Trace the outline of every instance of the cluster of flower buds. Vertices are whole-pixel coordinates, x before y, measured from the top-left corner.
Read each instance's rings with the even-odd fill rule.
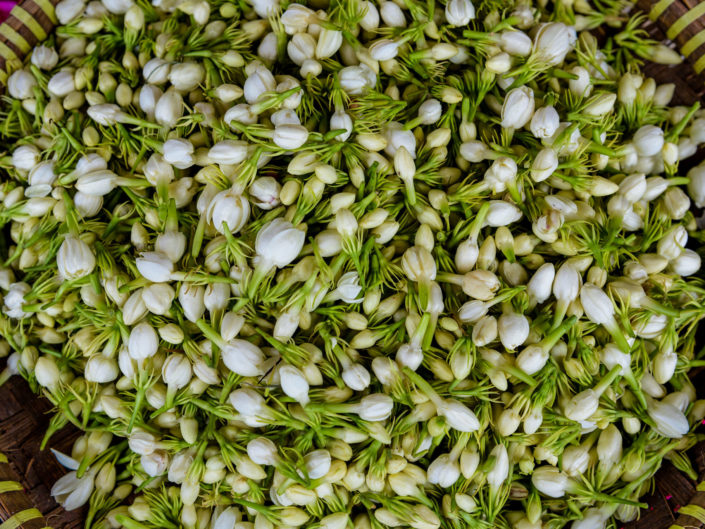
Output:
[[[705,113],[696,106],[669,106],[675,89],[638,73],[644,59],[674,64],[678,54],[636,31],[642,15],[624,12],[624,2],[472,0],[359,0],[210,2],[206,0],[61,0],[55,8],[60,26],[8,80],[0,127],[0,226],[4,227],[0,276],[0,353],[8,362],[0,380],[20,373],[57,408],[50,432],[68,423],[84,431],[70,455],[56,454],[70,472],[51,491],[67,510],[86,505],[94,527],[218,529],[505,527],[515,529],[604,529],[613,517],[630,522],[664,457],[692,474],[684,451],[696,442],[705,407],[687,375],[702,364],[694,337],[705,310],[701,265],[703,249],[693,206],[705,207],[705,165],[693,167],[692,157],[705,141]],[[605,43],[588,30],[609,24]]]

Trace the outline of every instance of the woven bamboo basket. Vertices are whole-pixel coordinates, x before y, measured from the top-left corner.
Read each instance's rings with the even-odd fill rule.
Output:
[[[24,381],[16,377],[0,388],[0,529],[66,529],[82,527],[82,511],[66,512],[52,500],[49,492],[53,483],[65,472],[49,451],[40,451],[40,444],[48,423],[49,402],[34,396]],[[674,68],[649,63],[644,72],[659,82],[674,82],[677,86],[673,104],[691,104],[696,101],[705,102],[705,0],[638,0],[637,6],[650,17],[644,27],[653,38],[675,45],[688,61]],[[651,507],[642,511],[638,520],[618,529],[705,529],[705,442],[691,449],[690,455],[700,479],[693,481],[667,461],[657,474],[653,493],[643,500]],[[59,0],[23,0],[13,9],[8,19],[0,25],[0,94],[9,74],[19,68],[33,47],[45,39],[56,24],[54,8]],[[67,428],[52,436],[52,447],[68,452],[79,432]],[[705,388],[705,371],[696,376],[696,387]],[[705,153],[697,153],[696,162],[705,158]]]

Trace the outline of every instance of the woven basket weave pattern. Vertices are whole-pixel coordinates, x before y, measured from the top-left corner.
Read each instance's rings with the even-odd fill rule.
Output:
[[[681,84],[688,89],[677,98],[682,102],[691,103],[705,93],[705,83],[699,75],[705,71],[705,0],[638,0],[637,7],[646,12],[659,29],[653,29],[657,37],[664,37],[675,42],[682,53],[692,65],[692,71],[681,69],[677,73]],[[15,7],[6,21],[0,25],[0,93],[11,73],[22,66],[24,59],[35,45],[45,39],[57,22],[54,8],[59,0],[25,0]],[[0,522],[0,529],[51,529],[41,513],[26,496],[19,478],[8,462],[8,457],[0,452]],[[688,504],[681,507],[677,506],[678,517],[672,524],[670,516],[666,521],[629,524],[636,528],[665,529],[670,524],[669,529],[699,529],[705,526],[705,481],[700,481]],[[647,73],[659,79],[659,72],[663,74],[668,70],[659,67],[647,69]],[[698,469],[705,472],[705,463]],[[670,494],[665,497],[664,502],[670,499]],[[673,72],[662,77],[673,76]]]

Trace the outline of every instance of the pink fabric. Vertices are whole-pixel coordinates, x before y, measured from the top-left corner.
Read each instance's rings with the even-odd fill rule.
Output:
[[[11,10],[15,6],[17,2],[4,0],[0,0],[0,22],[4,21],[9,15]]]

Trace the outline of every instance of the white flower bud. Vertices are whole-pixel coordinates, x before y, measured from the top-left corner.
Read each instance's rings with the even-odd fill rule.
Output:
[[[229,233],[237,233],[245,226],[249,218],[250,212],[250,208],[249,201],[244,197],[234,188],[231,188],[220,192],[213,197],[206,210],[206,217],[217,231],[222,234],[227,229]]]
[[[690,208],[690,199],[682,189],[678,187],[670,187],[666,192],[663,198],[663,203],[668,214],[671,219],[676,220],[683,219]]]
[[[204,296],[205,288],[202,286],[186,283],[182,283],[178,294],[178,298],[186,319],[192,322],[198,321],[203,315],[205,311],[205,305],[203,300]]]
[[[162,377],[164,382],[169,388],[180,389],[186,386],[191,381],[192,375],[192,370],[190,361],[184,354],[176,353],[172,353],[167,357],[162,366]]]
[[[154,283],[143,288],[141,292],[144,305],[151,313],[158,315],[165,315],[169,310],[175,297],[175,291],[168,283]]]
[[[509,460],[506,447],[502,444],[497,444],[490,453],[490,457],[495,457],[495,462],[491,470],[487,473],[486,480],[491,490],[498,490],[507,479],[509,475]]]
[[[66,280],[74,280],[91,274],[96,264],[95,256],[88,245],[80,239],[69,234],[62,243],[57,254],[57,264],[59,277]]]
[[[662,384],[666,384],[674,375],[677,364],[678,356],[673,350],[663,350],[655,355],[652,362],[652,372],[657,383]]]
[[[701,270],[701,258],[697,252],[686,248],[681,254],[670,262],[670,267],[677,275],[684,277],[692,275]]]
[[[614,313],[614,306],[612,302],[602,289],[590,283],[585,283],[580,290],[580,300],[587,317],[594,323],[607,326],[611,328],[615,326]]]
[[[55,360],[52,356],[41,356],[36,362],[34,369],[34,373],[38,384],[43,387],[53,390],[60,383],[60,372]]]
[[[429,483],[438,485],[443,488],[448,488],[457,482],[460,476],[460,467],[457,461],[451,458],[451,454],[442,454],[429,464],[427,471],[428,481]]]
[[[131,358],[138,361],[153,357],[157,353],[159,341],[157,333],[151,325],[145,322],[142,322],[134,327],[130,333],[128,341],[128,352]]]
[[[114,381],[118,377],[120,372],[117,363],[114,359],[102,354],[93,354],[88,360],[85,365],[84,374],[85,378],[88,382],[101,383],[106,383]]]
[[[574,421],[580,422],[587,420],[598,410],[599,404],[599,395],[591,389],[587,389],[576,395],[566,404],[564,412],[566,417]]]
[[[494,227],[506,226],[521,219],[523,215],[520,209],[513,204],[502,200],[493,200],[489,202],[490,206],[485,219],[485,223],[487,226]]]
[[[266,425],[271,415],[270,411],[266,405],[263,397],[253,389],[245,388],[241,388],[232,392],[229,396],[229,402],[242,417],[249,426],[256,427],[261,427]]]
[[[555,276],[555,266],[551,263],[546,263],[539,267],[527,284],[527,290],[530,300],[533,304],[540,304],[544,302],[550,297]]]
[[[227,368],[241,376],[256,376],[262,374],[261,364],[264,362],[264,355],[261,349],[252,343],[245,340],[235,338],[224,344],[221,351],[223,362]]]
[[[187,140],[178,138],[180,139],[168,139],[163,145],[163,157],[165,161],[180,169],[185,169],[191,167],[194,163],[193,155],[194,151],[194,147],[192,143]]]
[[[160,283],[169,281],[173,272],[174,264],[167,256],[160,252],[143,252],[136,260],[136,266],[139,272],[144,278],[156,283]]]
[[[282,366],[278,369],[282,391],[288,396],[299,402],[300,404],[305,405],[309,402],[309,398],[308,393],[309,389],[309,385],[303,373],[297,368],[291,365],[287,364]]]
[[[475,8],[470,0],[450,0],[446,3],[445,12],[445,17],[447,22],[452,26],[458,27],[467,26],[470,21],[475,18]]]
[[[316,17],[314,12],[309,8],[303,5],[296,3],[291,3],[281,16],[281,21],[284,26],[287,33],[292,35],[296,33],[305,32],[309,24],[315,21]]]
[[[558,469],[552,466],[542,466],[533,470],[531,478],[531,482],[538,491],[547,496],[553,498],[560,498],[564,496],[569,484],[569,478]]]
[[[380,16],[385,25],[392,27],[406,27],[406,20],[402,9],[395,3],[391,1],[382,1],[380,4]]]
[[[688,234],[685,228],[681,225],[677,225],[669,230],[657,243],[657,253],[669,260],[677,259],[682,253],[688,240]]]
[[[209,150],[208,155],[212,163],[236,165],[244,161],[248,156],[248,146],[247,142],[238,140],[222,140],[218,142]]]
[[[20,69],[11,74],[7,79],[7,89],[11,97],[18,99],[25,99],[34,97],[34,89],[37,85],[37,82],[33,75],[28,71],[24,69]]]
[[[442,105],[437,99],[428,99],[421,104],[418,110],[418,116],[422,124],[429,125],[436,123],[442,117]]]
[[[53,69],[57,65],[59,58],[58,54],[55,49],[49,47],[44,45],[37,45],[32,51],[31,60],[32,64],[41,69],[48,71]]]
[[[569,79],[569,89],[576,97],[589,97],[592,90],[591,78],[589,72],[584,68],[580,66],[575,66],[568,72],[578,77],[578,79]]]
[[[308,138],[309,133],[305,126],[293,124],[283,124],[276,127],[272,138],[273,142],[279,147],[288,150],[297,149],[305,144]]]
[[[39,161],[39,150],[33,145],[21,145],[14,150],[12,154],[12,164],[17,170],[24,171],[31,171]]]
[[[662,129],[653,125],[644,125],[635,133],[632,140],[635,147],[640,156],[652,156],[660,152],[664,144],[664,133]]]
[[[697,207],[705,207],[705,165],[700,165],[693,168],[686,174],[690,181],[687,187],[691,198],[695,203]],[[13,154],[13,165],[15,159]]]
[[[318,36],[318,41],[316,46],[315,55],[316,59],[323,59],[331,57],[338,51],[343,43],[343,35],[341,31],[325,28],[323,28]]]
[[[533,90],[527,87],[523,86],[510,91],[505,97],[501,113],[501,126],[504,128],[510,128],[517,129],[521,128],[529,122],[534,112],[534,97]]]
[[[617,94],[611,93],[604,93],[594,96],[589,100],[587,105],[583,108],[582,112],[591,117],[601,117],[613,110],[617,98]]]
[[[271,72],[266,67],[259,65],[249,75],[243,86],[244,96],[246,101],[251,104],[257,102],[265,92],[274,92],[276,87],[276,82]],[[282,15],[283,20],[284,15]]]
[[[73,73],[65,70],[59,72],[52,76],[47,85],[47,90],[54,96],[60,98],[67,95],[75,90],[74,77]]]
[[[356,412],[362,420],[372,422],[378,422],[386,420],[391,415],[394,402],[389,396],[383,394],[375,393],[366,396],[362,398],[356,409]]]
[[[515,410],[511,408],[507,408],[500,414],[496,424],[497,430],[500,436],[507,437],[515,433],[521,423],[521,418]]]
[[[413,246],[406,250],[402,258],[402,268],[408,279],[417,282],[435,281],[436,273],[436,267],[435,260],[429,251],[424,248],[417,246]]]
[[[117,175],[111,171],[106,169],[90,171],[79,177],[75,184],[77,190],[85,194],[95,196],[103,196],[114,190],[117,186]]]
[[[281,218],[276,218],[261,228],[257,234],[255,242],[256,253],[261,260],[269,269],[274,267],[283,268],[292,262],[298,255],[303,247],[305,236],[304,232],[295,228],[291,223]]]
[[[557,112],[553,106],[547,106],[537,109],[531,120],[530,129],[535,138],[544,139],[552,137],[558,129],[560,124],[560,119]]]
[[[498,320],[498,329],[500,340],[505,349],[510,351],[514,350],[525,342],[529,335],[530,329],[529,322],[525,315],[515,313],[503,313]]]
[[[564,61],[566,56],[573,48],[577,40],[576,29],[559,22],[553,22],[540,25],[534,40],[532,55],[535,59],[549,66],[556,66],[560,64]]]
[[[687,419],[683,413],[673,405],[651,399],[648,398],[647,413],[654,423],[656,432],[665,437],[672,438],[680,438],[689,432],[690,426]]]
[[[472,432],[480,429],[480,424],[475,414],[467,406],[456,400],[452,399],[448,399],[436,404],[437,412],[439,416],[443,416],[450,427],[461,432]]]
[[[257,437],[248,442],[247,447],[247,453],[250,459],[255,463],[261,465],[275,465],[279,459],[277,446],[270,440],[264,437]]]
[[[338,79],[341,87],[348,95],[353,96],[363,95],[377,84],[377,74],[365,64],[359,64],[361,65],[345,67],[338,72]]]
[[[304,463],[309,479],[319,479],[327,474],[331,467],[332,459],[328,450],[320,449],[308,453],[304,457]]]
[[[508,185],[516,179],[517,171],[517,163],[512,159],[505,156],[500,156],[494,161],[484,175],[484,180],[494,193],[500,193],[506,190]]]

